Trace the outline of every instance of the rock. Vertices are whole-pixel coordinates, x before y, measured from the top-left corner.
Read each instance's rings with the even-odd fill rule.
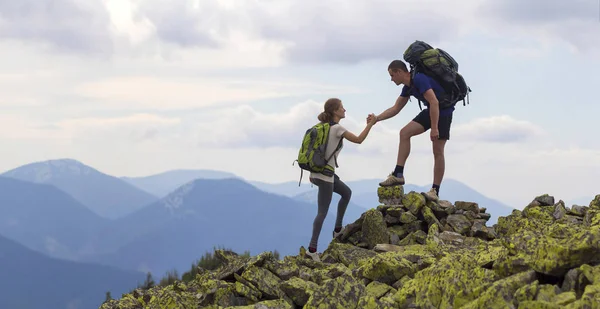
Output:
[[[486,240],[493,240],[495,237],[494,233],[491,232],[485,224],[486,220],[478,219],[474,221],[470,231],[469,236],[477,237]]]
[[[537,196],[534,200],[534,202],[538,202],[540,206],[551,206],[555,204],[555,200],[554,197],[547,194],[542,194],[544,195]]]
[[[422,207],[424,207],[426,203],[426,201],[425,197],[421,194],[414,191],[412,191],[406,195],[403,196],[402,201],[402,205],[408,209],[414,216],[418,215]]]
[[[428,231],[431,226],[435,224],[437,229],[441,224],[433,211],[429,206],[431,203],[424,207],[422,209],[421,214],[425,221],[428,225]]]
[[[491,218],[491,214],[487,213],[482,213],[480,212],[477,217],[478,219],[482,219],[486,221],[486,222]]]
[[[417,220],[417,217],[410,212],[403,212],[400,216],[399,221],[400,223],[407,224],[413,222]]]
[[[600,194],[597,194],[594,199],[590,202],[589,207],[589,208],[600,209]]]
[[[555,206],[555,208],[553,213],[553,217],[557,220],[561,219],[565,216],[567,212],[563,201],[562,200],[560,201]]]
[[[536,273],[533,271],[525,271],[499,280],[489,285],[482,294],[472,301],[465,304],[461,308],[467,309],[482,308],[503,307],[500,305],[511,306],[513,303],[514,294],[521,286],[526,285],[536,280]]]
[[[361,284],[353,277],[349,275],[343,275],[334,279],[330,279],[314,291],[304,307],[305,309],[328,308],[357,308],[356,306],[361,297],[367,296],[366,290],[365,286]]]
[[[573,205],[569,211],[568,212],[569,214],[581,217],[585,216],[586,213],[588,209],[588,207],[584,206]]]
[[[471,211],[475,214],[478,214],[479,212],[479,207],[477,203],[462,201],[456,201],[455,203],[455,207],[458,209],[466,211]]]
[[[457,233],[462,234],[460,235],[465,235],[470,231],[471,227],[471,223],[464,214],[454,214],[453,215],[449,215],[447,219],[447,224]]]
[[[399,204],[402,199],[404,195],[404,189],[402,185],[397,185],[399,186],[378,187],[377,191],[380,204],[381,203],[395,205]]]
[[[379,254],[363,262],[362,266],[358,268],[358,275],[361,277],[380,282],[390,285],[406,275],[412,275],[417,269],[415,264],[399,255],[394,252],[385,253]]]
[[[447,231],[443,232],[439,234],[439,239],[445,243],[448,244],[460,245],[464,243],[465,237],[459,233]]]
[[[389,243],[389,237],[387,231],[387,225],[384,220],[382,214],[378,210],[370,209],[365,213],[365,217],[362,226],[362,231],[363,235],[362,240],[367,244],[369,249],[372,249],[375,245],[383,243]]]
[[[583,219],[583,223],[587,226],[599,226],[600,224],[600,208],[598,209],[590,208],[586,213],[586,214]]]
[[[215,257],[223,264],[213,271],[201,270],[194,278],[148,289],[136,289],[116,300],[105,301],[99,309],[181,308],[445,308],[597,308],[600,300],[600,193],[589,205],[566,208],[563,201],[546,194],[538,196],[522,210],[515,209],[510,215],[500,217],[494,226],[486,226],[490,214],[476,203],[460,201],[453,205],[447,201],[426,201],[422,194],[412,191],[405,195],[402,186],[377,189],[383,204],[368,210],[358,219],[345,226],[342,235],[332,240],[321,256],[321,262],[315,262],[306,255],[302,246],[298,255],[276,260],[270,251],[248,258],[226,250],[215,250]]]
[[[390,214],[386,214],[384,218],[385,222],[387,226],[391,226],[400,223],[400,221],[398,217],[392,216]]]
[[[387,293],[392,289],[394,289],[392,287],[384,283],[382,283],[378,281],[372,281],[372,282],[368,284],[366,288],[367,292],[368,295],[374,297],[375,299],[379,299]]]
[[[403,208],[404,207],[400,207],[396,206],[397,207],[391,207],[386,210],[387,215],[388,215],[392,216],[396,218],[400,218],[405,211]]]

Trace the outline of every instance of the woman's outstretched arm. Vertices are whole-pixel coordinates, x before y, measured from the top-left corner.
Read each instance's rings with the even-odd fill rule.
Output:
[[[371,117],[371,121],[367,122],[366,126],[361,133],[357,136],[351,132],[349,131],[345,131],[342,135],[342,137],[353,143],[360,144],[365,140],[368,135],[370,131],[370,130],[377,120],[376,121],[376,117]]]

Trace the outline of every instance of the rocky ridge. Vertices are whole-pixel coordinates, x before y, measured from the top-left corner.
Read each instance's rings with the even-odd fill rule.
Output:
[[[167,308],[395,308],[600,308],[600,194],[587,206],[566,206],[563,201],[546,194],[535,197],[523,210],[515,210],[508,216],[499,218],[496,225],[485,226],[490,214],[476,203],[468,202],[428,201],[422,193],[412,191],[405,194],[402,186],[378,188],[381,205],[367,211],[356,221],[345,226],[342,234],[332,241],[321,256],[321,261],[314,261],[305,255],[306,250],[302,246],[298,255],[276,260],[269,251],[250,258],[243,258],[234,252],[219,250],[214,253],[223,261],[223,266],[215,271],[200,270],[195,279],[186,283],[179,281],[165,287],[155,287],[148,290],[137,289],[118,300],[110,300],[101,305],[100,309]]]

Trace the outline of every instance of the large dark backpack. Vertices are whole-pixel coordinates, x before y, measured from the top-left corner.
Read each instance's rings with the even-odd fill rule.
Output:
[[[462,100],[465,106],[465,96],[467,99],[467,103],[469,103],[468,93],[472,91],[465,81],[462,75],[458,73],[458,63],[446,52],[439,48],[434,48],[428,44],[422,41],[417,40],[408,46],[403,55],[404,60],[409,63],[411,76],[411,86],[413,85],[412,80],[416,73],[422,73],[436,80],[442,87],[445,91],[444,96],[438,98],[440,109],[452,107],[458,102]],[[419,105],[421,108],[421,102],[419,99]]]

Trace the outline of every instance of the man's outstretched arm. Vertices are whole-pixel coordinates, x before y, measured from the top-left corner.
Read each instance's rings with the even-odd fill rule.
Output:
[[[394,105],[395,106],[390,107],[380,114],[376,116],[376,122],[388,119],[397,115],[404,107],[407,104],[409,97],[407,97],[399,96],[396,101]]]

